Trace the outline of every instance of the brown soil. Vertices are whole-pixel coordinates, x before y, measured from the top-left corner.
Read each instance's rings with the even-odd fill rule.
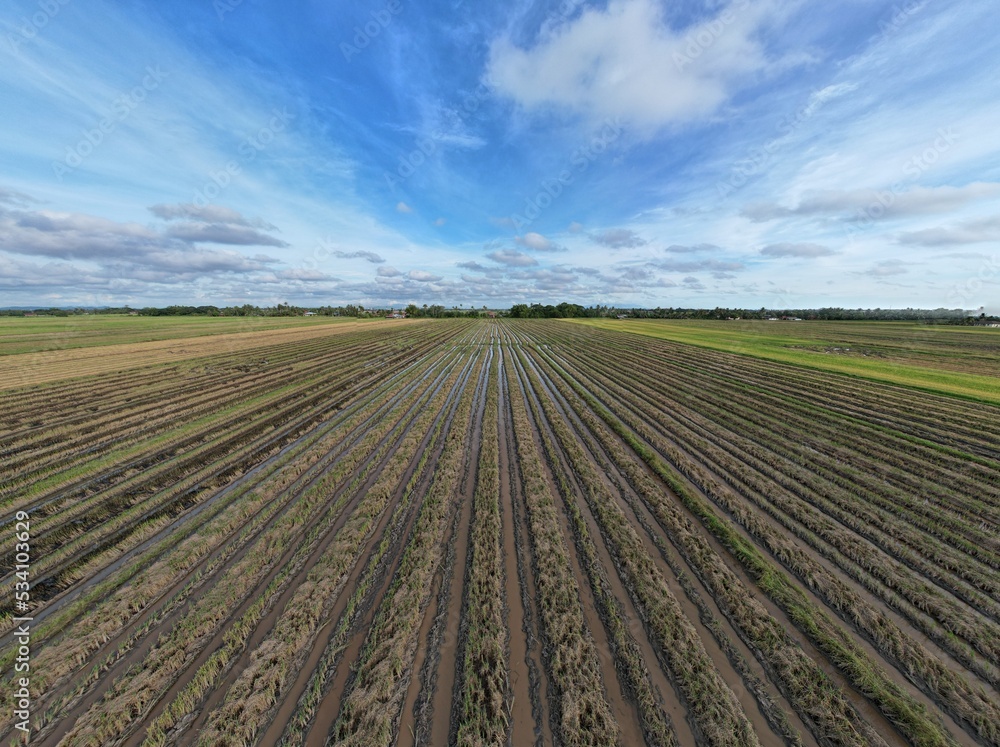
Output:
[[[355,331],[363,325],[359,323],[346,323],[336,325],[289,329],[267,330],[138,343],[21,354],[0,357],[0,390],[10,389],[80,377],[116,372],[153,365],[215,355],[221,351],[240,352],[275,343],[300,342],[315,338]],[[400,326],[414,323],[408,320],[387,321],[385,325]]]
[[[194,746],[237,704],[269,644],[282,652],[282,679],[255,713],[256,745],[325,746],[346,702],[364,692],[371,625],[380,619],[411,542],[423,526],[421,508],[435,505],[432,541],[404,627],[386,632],[401,644],[386,733],[359,734],[357,743],[405,747],[457,745],[463,711],[463,657],[472,629],[468,615],[472,536],[485,519],[475,513],[483,439],[498,438],[500,555],[491,577],[508,628],[489,692],[503,691],[507,746],[555,747],[567,731],[566,710],[552,630],[562,618],[589,648],[587,685],[613,717],[622,746],[650,744],[642,718],[669,720],[679,747],[702,745],[702,720],[674,680],[645,586],[633,587],[640,567],[660,579],[656,591],[704,648],[701,658],[733,693],[762,746],[830,744],[796,702],[774,659],[753,648],[752,622],[731,611],[753,609],[722,594],[713,573],[760,604],[758,614],[785,637],[782,651],[804,652],[850,704],[844,710],[869,744],[905,747],[903,734],[769,595],[694,509],[700,499],[804,595],[803,599],[849,635],[858,651],[949,734],[955,747],[983,745],[900,663],[786,558],[776,538],[789,538],[808,572],[832,581],[966,681],[997,694],[955,655],[920,631],[923,610],[888,605],[892,578],[873,581],[848,568],[837,537],[846,535],[867,551],[897,557],[890,525],[865,534],[833,509],[783,477],[797,475],[877,478],[891,491],[956,495],[942,514],[955,534],[973,542],[986,531],[969,523],[979,507],[994,511],[1000,477],[987,453],[1000,454],[1000,431],[964,404],[933,396],[924,415],[919,398],[904,390],[837,378],[656,341],[623,342],[620,334],[546,323],[445,322],[430,324],[338,325],[38,353],[0,358],[0,411],[0,468],[16,467],[23,480],[0,496],[10,502],[47,476],[85,466],[128,445],[126,438],[173,428],[244,398],[274,392],[274,407],[242,410],[222,427],[153,448],[30,495],[40,548],[76,541],[80,549],[45,571],[55,580],[77,567],[35,612],[35,625],[51,625],[84,594],[109,586],[92,610],[32,642],[52,662],[77,639],[80,653],[34,702],[49,720],[31,744],[71,744],[70,730],[95,720],[150,659],[216,589],[226,590],[228,605],[167,671],[109,745],[141,746],[152,721],[172,705],[274,578],[283,579],[230,661],[167,734],[166,744]],[[753,429],[770,427],[747,410],[758,395],[778,409],[787,396],[790,430],[819,407],[828,432],[853,422],[885,436],[867,452],[860,436],[818,444],[813,469],[792,436],[751,449]],[[94,526],[72,523],[98,518],[101,502],[151,500],[148,512],[168,510],[174,486],[198,472],[209,488],[179,514],[134,535],[130,524],[115,555]],[[633,425],[624,428],[686,474],[671,489],[571,385],[573,381]],[[556,618],[537,590],[558,587],[540,569],[544,558],[560,557],[558,579],[580,591]],[[941,597],[959,594],[935,569],[958,573],[929,559],[906,566]],[[499,367],[498,431],[482,432],[491,359]],[[281,544],[262,556],[256,544],[300,507],[308,507]],[[310,598],[309,624],[289,642],[279,640],[287,611],[303,610]],[[300,740],[285,741],[315,683],[320,697]],[[99,617],[134,587],[150,591],[122,617]],[[822,513],[839,534],[809,534],[811,515],[797,510],[794,499]],[[251,556],[262,558],[243,588],[223,575]],[[295,595],[334,556],[337,563],[313,597]],[[915,538],[931,513],[912,512],[904,527]],[[97,619],[119,626],[105,637],[84,638]],[[183,542],[202,536],[205,546],[181,564]],[[447,503],[429,502],[433,484],[449,485]],[[965,636],[986,635],[990,615],[985,613]],[[467,438],[446,452],[446,437],[469,426]],[[266,348],[270,366],[252,366],[253,351]],[[968,551],[970,566],[986,568],[990,559]],[[637,369],[616,384],[615,365]],[[443,464],[455,482],[433,483]],[[899,461],[879,462],[890,449],[900,450]],[[10,633],[0,637],[0,657],[10,648]],[[759,388],[774,369],[774,392]],[[918,472],[911,466],[926,456],[932,466]],[[918,433],[926,442],[903,441],[903,433]],[[149,568],[157,582],[140,587]],[[16,510],[5,502],[0,523]],[[198,530],[223,526],[217,537]],[[17,390],[24,381],[49,384]]]
[[[503,367],[508,364],[501,348],[499,407],[499,444],[501,503],[501,519],[503,530],[503,551],[505,570],[505,604],[507,611],[510,679],[511,687],[511,726],[510,741],[511,745],[551,744],[551,734],[547,742],[542,738],[546,721],[541,715],[536,719],[533,714],[540,709],[536,682],[541,665],[533,650],[537,648],[537,637],[531,628],[531,610],[525,608],[520,580],[523,575],[523,567],[520,556],[519,515],[516,496],[519,486],[519,479],[512,455],[513,444],[506,399],[508,395]]]

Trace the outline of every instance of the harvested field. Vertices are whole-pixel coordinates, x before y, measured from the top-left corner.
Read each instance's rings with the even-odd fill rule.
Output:
[[[314,338],[362,328],[372,322],[326,320],[304,324],[291,324],[286,320],[276,319],[265,325],[255,318],[235,323],[228,321],[215,332],[197,328],[190,322],[173,326],[162,325],[145,330],[145,339],[138,333],[126,336],[120,328],[108,328],[118,334],[106,333],[102,326],[82,332],[79,328],[46,335],[37,350],[32,348],[33,335],[0,336],[0,390],[51,382],[87,375],[118,373],[159,363],[178,362],[216,355],[220,352],[236,353],[262,347],[262,342],[273,344],[302,342]],[[379,321],[382,326],[408,324],[404,321]],[[0,333],[11,326],[0,324]],[[259,362],[248,360],[243,365],[254,365]],[[242,365],[239,361],[232,361],[232,365]],[[285,320],[283,325],[273,324]]]
[[[562,322],[444,320],[331,325],[203,336],[0,356],[0,521],[6,526],[0,586],[1,711],[14,711],[15,540],[19,512],[30,517],[31,745],[673,745],[1000,746],[1000,408],[986,402],[649,336]],[[0,724],[3,743],[29,743],[9,718]]]

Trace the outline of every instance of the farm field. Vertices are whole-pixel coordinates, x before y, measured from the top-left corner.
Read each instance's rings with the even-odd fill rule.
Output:
[[[95,347],[214,335],[346,324],[356,324],[381,320],[361,320],[344,317],[259,317],[145,316],[107,315],[72,315],[65,317],[46,316],[30,317],[0,317],[0,355],[86,347]]]
[[[388,325],[407,324],[406,320],[354,320],[325,318],[320,321],[286,318],[244,318],[238,321],[226,318],[207,318],[178,322],[153,318],[154,325],[142,317],[130,320],[136,328],[130,330],[122,318],[83,320],[77,336],[63,327],[44,336],[44,342],[32,331],[38,327],[32,320],[19,330],[15,323],[0,321],[0,344],[0,390],[15,388],[30,384],[41,384],[78,376],[117,373],[158,363],[175,362],[183,363],[222,352],[235,353],[261,347],[264,341],[273,344],[308,340],[373,324]]]
[[[573,319],[574,323],[633,333],[777,361],[888,382],[1000,404],[1000,331],[991,328],[920,324],[905,322],[840,322],[810,321],[806,322],[747,320],[719,321],[688,320],[602,319]]]
[[[15,539],[18,511],[30,517],[31,745],[665,745],[1000,746],[1000,406],[944,393],[997,375],[988,342],[953,343],[962,370],[907,362],[912,370],[951,376],[938,392],[874,380],[654,336],[557,321],[440,320],[331,325],[147,342],[115,340],[84,366],[78,349],[0,356],[5,389],[0,392],[0,522],[4,524],[0,586],[0,713],[14,711]],[[871,325],[869,346],[908,348],[893,326]],[[805,343],[816,346],[861,328],[828,326]],[[10,717],[0,721],[0,742],[27,744]]]

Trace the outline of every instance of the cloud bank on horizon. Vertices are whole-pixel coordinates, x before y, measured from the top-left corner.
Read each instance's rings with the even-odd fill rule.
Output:
[[[175,3],[0,0],[0,306],[220,304],[260,303],[404,305],[411,302],[500,307],[520,302],[696,307],[941,306],[1000,311],[1000,42],[993,30],[995,9],[988,0],[844,0],[836,14],[817,0],[634,0],[523,2],[488,5],[442,1],[372,0],[339,7],[312,1],[285,6],[253,0],[179,0]]]

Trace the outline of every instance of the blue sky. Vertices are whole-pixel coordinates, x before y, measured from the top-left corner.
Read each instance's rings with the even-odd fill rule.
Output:
[[[525,301],[642,306],[849,307],[1000,307],[1000,46],[992,1],[842,0],[836,5],[805,0],[636,0],[480,3],[389,0],[365,2],[220,0],[139,1],[0,0],[0,306],[210,303],[401,305],[410,302],[499,307]]]

